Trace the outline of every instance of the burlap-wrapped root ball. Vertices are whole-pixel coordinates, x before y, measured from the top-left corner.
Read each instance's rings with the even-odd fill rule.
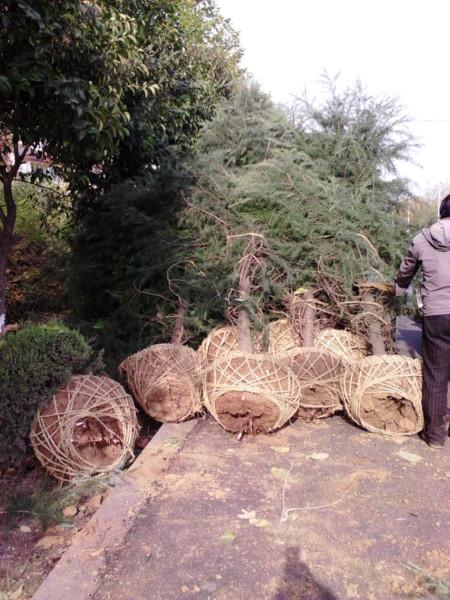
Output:
[[[32,426],[30,437],[31,444],[38,460],[48,472],[59,480],[67,481],[83,474],[97,474],[107,472],[124,465],[133,455],[133,450],[138,431],[136,412],[133,401],[120,384],[106,377],[88,376],[73,376],[68,385],[56,393],[47,405],[39,409]]]
[[[360,360],[368,355],[368,349],[367,342],[361,337],[348,331],[330,328],[326,328],[317,334],[315,341],[315,347],[325,350],[338,356],[347,363],[352,363]]]
[[[337,356],[326,351],[312,347],[303,347],[277,357],[279,361],[289,366],[297,377],[298,383],[301,388],[302,395],[296,416],[304,420],[311,420],[317,418],[322,418],[330,416],[343,408],[340,397],[340,381],[345,369],[345,363]]]
[[[223,428],[234,433],[250,433],[271,432],[283,426],[295,413],[298,409],[301,393],[295,376],[289,367],[279,364],[274,357],[267,355],[236,352],[216,361],[205,373],[203,390],[204,394],[204,402],[208,410]]]
[[[348,366],[341,380],[341,393],[346,411],[353,421],[369,431],[392,435],[398,434],[407,435],[418,433],[423,427],[423,414],[421,400],[421,389],[422,381],[421,364],[419,360],[397,355],[368,356],[358,363]]]
[[[121,363],[119,370],[121,376],[126,382],[134,397],[148,415],[160,422],[181,422],[193,416],[202,409],[201,396],[201,382],[202,364],[199,356],[192,348],[179,344],[157,344],[143,350],[131,356]]]
[[[297,349],[300,345],[298,337],[292,325],[288,319],[281,319],[268,324],[268,330],[269,343],[268,350],[269,353],[278,353],[291,351]]]

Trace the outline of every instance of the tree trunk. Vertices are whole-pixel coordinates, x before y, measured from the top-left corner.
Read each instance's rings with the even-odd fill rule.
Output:
[[[14,241],[14,230],[16,219],[16,208],[14,202],[12,188],[12,178],[6,176],[3,180],[3,187],[6,205],[7,209],[6,213],[2,210],[2,229],[0,233],[0,334],[2,333],[6,324],[6,272],[8,264],[10,252]]]
[[[253,351],[253,346],[251,336],[251,331],[248,313],[245,308],[240,308],[238,317],[239,339],[239,346],[242,351],[252,353]],[[239,292],[239,297],[242,302],[248,299],[251,287],[250,277],[246,276],[240,279]]]
[[[304,314],[302,326],[302,338],[303,346],[310,347],[314,346],[314,335],[315,315],[316,311],[314,303],[314,290],[308,290],[304,295],[303,300],[305,304]]]
[[[175,323],[171,338],[171,344],[178,344],[182,343],[184,328],[184,320],[186,316],[188,308],[187,302],[183,299],[179,297],[179,305],[175,319]]]
[[[375,355],[382,355],[386,353],[385,343],[383,337],[381,322],[376,315],[369,314],[367,321],[369,341],[372,347],[372,353]],[[363,292],[363,299],[367,304],[369,308],[369,311],[374,309],[372,308],[376,306],[376,301],[373,295],[369,292]]]

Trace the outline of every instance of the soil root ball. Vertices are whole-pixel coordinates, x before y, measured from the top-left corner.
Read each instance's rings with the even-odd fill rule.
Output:
[[[49,473],[61,481],[68,481],[79,475],[86,474],[92,475],[107,472],[124,465],[133,455],[134,444],[138,433],[138,427],[135,407],[132,399],[119,383],[108,378],[89,375],[72,377],[68,385],[56,393],[47,405],[39,409],[33,423],[30,435],[31,444],[38,460]]]
[[[289,365],[298,380],[302,393],[299,409],[296,416],[304,420],[328,417],[343,408],[340,397],[340,381],[345,369],[345,363],[338,356],[317,348],[304,347],[277,357],[281,362]]]
[[[121,376],[126,382],[134,397],[148,415],[160,422],[181,422],[191,417],[200,411],[202,407],[201,398],[201,380],[202,364],[199,356],[192,348],[179,344],[156,344],[131,356],[121,363],[119,370]]]
[[[368,346],[366,341],[362,337],[345,330],[339,330],[330,328],[326,328],[319,332],[314,343],[316,347],[327,351],[338,356],[344,361],[348,363],[359,361],[368,355]]]
[[[271,355],[236,352],[216,361],[204,374],[204,403],[213,416],[224,429],[236,433],[252,433],[271,432],[283,426],[298,410],[301,394],[296,377],[289,367],[282,365]]]
[[[421,398],[421,389],[422,381],[421,364],[419,360],[397,355],[368,356],[358,363],[349,366],[341,380],[341,392],[345,408],[352,420],[368,431],[382,433],[388,435],[411,435],[423,430],[423,416]]]

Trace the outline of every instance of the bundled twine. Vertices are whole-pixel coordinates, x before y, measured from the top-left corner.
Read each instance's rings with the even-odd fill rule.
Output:
[[[178,344],[156,344],[129,357],[119,365],[119,374],[123,377],[137,402],[141,405],[145,412],[155,419],[169,422],[186,420],[201,410],[202,406],[201,397],[201,384],[202,362],[200,355],[189,347]],[[160,402],[162,397],[170,402]]]
[[[347,413],[355,423],[370,431],[392,435],[396,434],[411,435],[419,432],[423,427],[423,416],[421,398],[421,364],[419,360],[397,355],[366,356],[362,361],[348,366],[341,380],[341,394]]]
[[[31,429],[30,438],[32,447],[38,460],[49,473],[61,481],[68,481],[82,474],[98,474],[108,472],[124,465],[129,459],[134,457],[133,449],[138,432],[138,427],[135,408],[132,400],[120,384],[108,378],[89,375],[87,376],[74,376],[66,387],[55,394],[48,404],[38,410]]]
[[[216,410],[216,404],[220,397],[228,393],[247,393],[254,394],[271,403],[277,408],[277,419],[268,427],[268,431],[273,431],[281,427],[292,417],[298,409],[301,397],[301,391],[294,373],[286,366],[280,364],[276,357],[264,354],[254,354],[243,352],[235,352],[215,361],[214,365],[205,371],[203,387],[204,404],[219,424],[224,426]]]

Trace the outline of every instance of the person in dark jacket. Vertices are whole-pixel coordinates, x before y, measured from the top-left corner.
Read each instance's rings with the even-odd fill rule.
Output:
[[[423,404],[425,425],[422,436],[429,446],[435,448],[443,448],[448,432],[448,409],[447,404],[448,384],[450,380],[450,194],[440,203],[440,220],[429,228],[424,229],[415,236],[407,253],[402,262],[395,278],[397,295],[401,295],[405,292],[419,268],[421,268],[423,277],[422,289],[423,311]]]

